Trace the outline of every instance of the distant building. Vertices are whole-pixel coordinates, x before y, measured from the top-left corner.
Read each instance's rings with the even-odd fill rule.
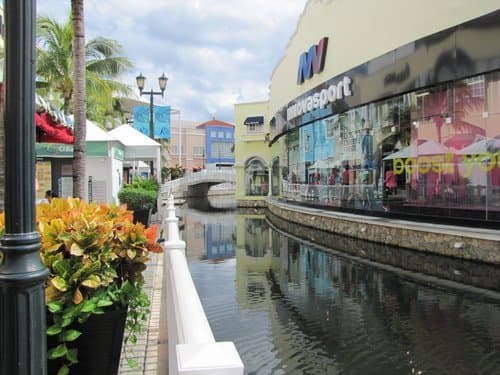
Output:
[[[186,175],[198,170],[205,168],[205,129],[196,129],[200,122],[185,120],[181,120],[181,111],[177,109],[171,109],[170,130],[170,140],[158,140],[161,144],[162,167],[173,168],[179,165]],[[129,120],[126,122],[133,124],[133,107],[140,106],[148,105],[148,103],[141,101],[128,98],[121,98],[120,101],[122,109],[126,116]]]
[[[235,162],[234,153],[234,124],[221,121],[214,118],[197,126],[197,129],[203,129],[205,133],[205,143],[206,169],[227,168],[232,168]]]
[[[162,155],[164,162],[164,166],[171,168],[179,166],[185,171],[185,175],[197,170],[205,169],[205,158],[206,154],[205,147],[205,130],[197,128],[199,122],[183,120],[171,118],[171,139],[167,146],[163,148]]]
[[[235,150],[236,190],[236,197],[238,205],[246,205],[250,202],[260,201],[265,199],[269,193],[269,179],[271,167],[271,152],[268,146],[267,138],[269,134],[269,126],[265,120],[268,110],[268,101],[235,104],[235,121],[236,125],[235,134],[235,138],[238,139]]]

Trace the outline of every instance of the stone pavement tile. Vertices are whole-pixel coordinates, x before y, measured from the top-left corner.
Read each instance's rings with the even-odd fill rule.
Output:
[[[150,254],[151,259],[144,273],[145,283],[145,292],[148,296],[151,302],[150,313],[144,325],[142,334],[139,336],[136,344],[129,343],[123,346],[118,375],[159,375],[158,368],[158,363],[163,363],[166,353],[161,353],[159,349],[160,345],[159,334],[160,336],[160,310],[162,307],[161,301],[163,278],[163,254]],[[137,363],[137,367],[131,369],[127,362],[127,358],[133,358]],[[167,373],[162,371],[160,375],[166,375]]]

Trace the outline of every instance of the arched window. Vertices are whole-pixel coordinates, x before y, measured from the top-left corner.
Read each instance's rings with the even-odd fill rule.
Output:
[[[268,169],[263,161],[258,158],[252,158],[246,162],[245,167],[245,194],[248,196],[267,196],[268,193],[269,179]]]

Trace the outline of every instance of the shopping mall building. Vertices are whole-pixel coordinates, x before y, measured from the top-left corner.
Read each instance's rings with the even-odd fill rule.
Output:
[[[264,115],[269,127],[268,141],[272,155],[269,160],[270,194],[288,202],[362,214],[495,228],[500,228],[500,0],[472,1],[468,0],[412,1],[390,0],[309,0],[306,5],[284,55],[272,72],[267,113],[251,115]]]

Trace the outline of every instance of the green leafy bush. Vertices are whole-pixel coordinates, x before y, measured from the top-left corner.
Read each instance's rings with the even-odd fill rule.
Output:
[[[118,194],[118,197],[121,204],[126,204],[128,209],[133,211],[146,210],[152,209],[156,206],[158,194],[157,191],[144,189],[145,188],[132,187],[131,185],[127,185],[120,190]]]
[[[155,179],[146,178],[140,177],[135,177],[131,183],[125,186],[125,188],[133,188],[142,189],[150,191],[153,191],[157,193],[159,192],[160,186],[159,182]]]

